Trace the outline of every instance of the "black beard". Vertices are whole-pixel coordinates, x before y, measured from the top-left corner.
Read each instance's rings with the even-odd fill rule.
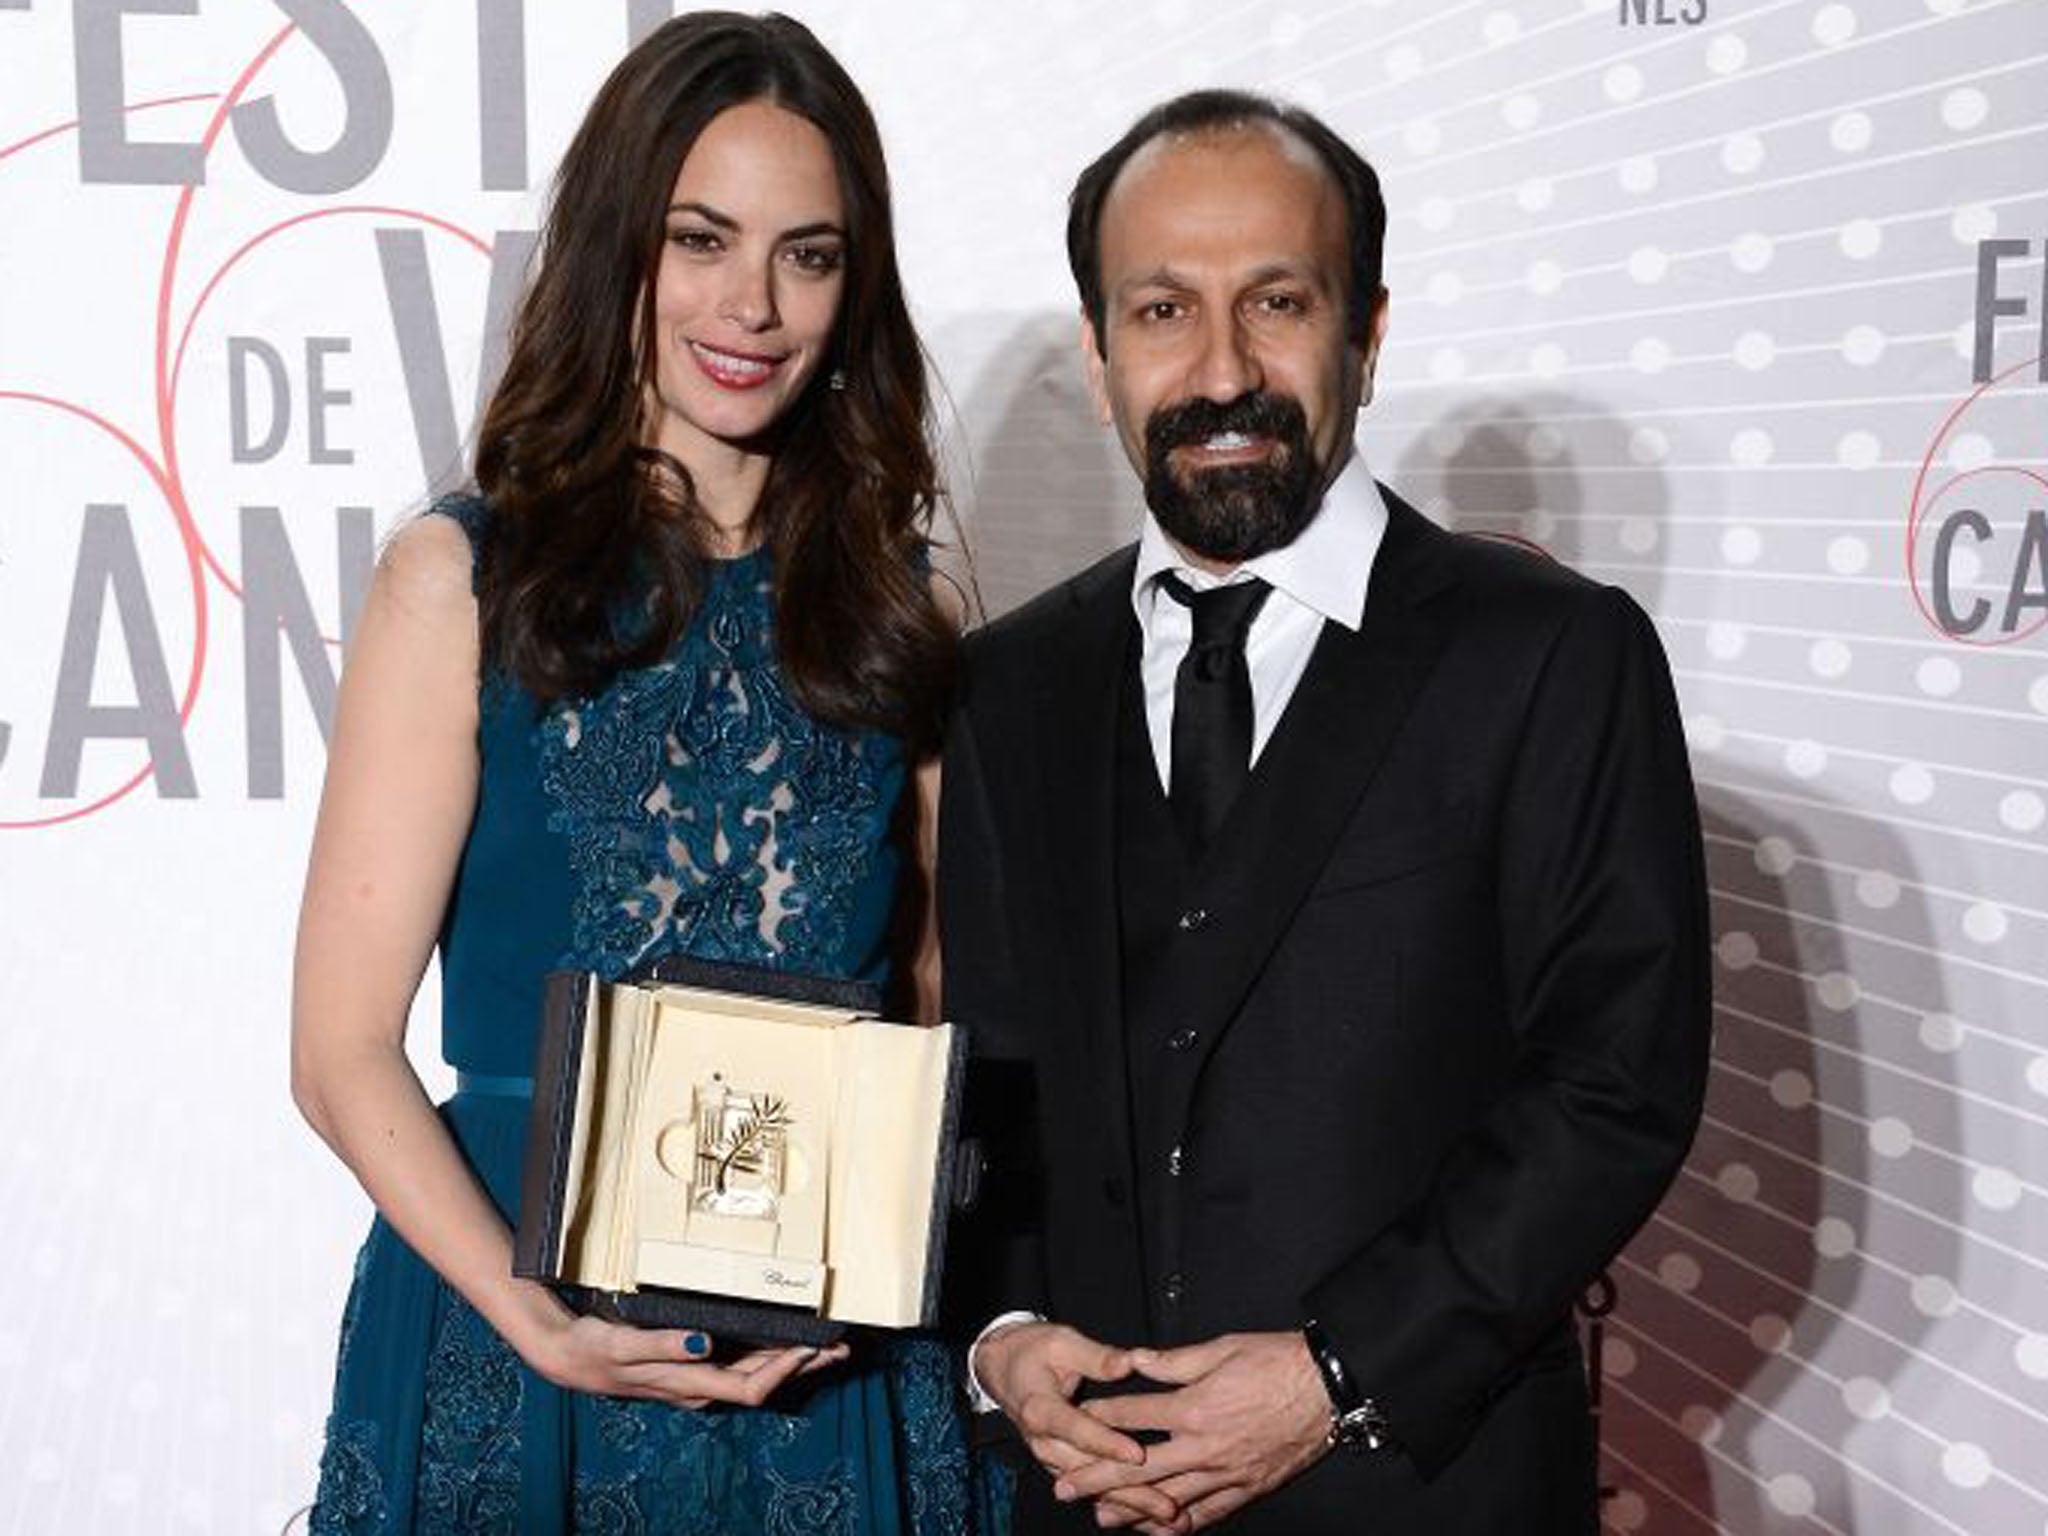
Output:
[[[1158,410],[1146,422],[1145,497],[1162,529],[1185,549],[1212,560],[1236,564],[1292,542],[1312,518],[1317,502],[1317,471],[1303,407],[1293,398],[1259,391],[1222,404],[1198,396]],[[1276,449],[1265,462],[1223,466],[1196,471],[1184,482],[1168,463],[1171,451],[1229,431],[1274,440]]]

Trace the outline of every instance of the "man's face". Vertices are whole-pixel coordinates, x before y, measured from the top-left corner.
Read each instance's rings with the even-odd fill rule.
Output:
[[[1163,529],[1189,553],[1226,567],[1292,541],[1310,519],[1349,449],[1356,413],[1367,394],[1387,308],[1381,293],[1363,345],[1347,336],[1348,223],[1341,190],[1308,148],[1280,129],[1257,126],[1152,140],[1131,159],[1111,188],[1101,219],[1099,249],[1105,305],[1103,343],[1085,321],[1083,341],[1092,389],[1105,423],[1113,423]]]

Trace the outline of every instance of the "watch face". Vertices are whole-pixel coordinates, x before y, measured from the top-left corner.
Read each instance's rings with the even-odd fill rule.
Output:
[[[1359,1451],[1378,1451],[1387,1444],[1387,1425],[1383,1415],[1369,1403],[1333,1417],[1330,1439],[1332,1444]]]

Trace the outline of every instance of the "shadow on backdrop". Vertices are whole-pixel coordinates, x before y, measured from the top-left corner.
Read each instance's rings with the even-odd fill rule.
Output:
[[[1681,1180],[1623,1262],[1641,1282],[1639,1381],[1617,1376],[1609,1385],[1636,1388],[1641,1408],[1677,1428],[1715,1466],[1673,1468],[1665,1481],[1738,1531],[1775,1529],[1806,1509],[1843,1530],[1874,1529],[1881,1522],[1852,1503],[1868,1486],[1848,1477],[1837,1452],[1867,1416],[1882,1414],[1880,1390],[1900,1373],[1935,1323],[1894,1267],[1872,1255],[1910,1249],[1917,1274],[1955,1274],[1963,1189],[1950,1164],[1933,1168],[1914,1202],[1940,1219],[1904,1218],[1896,1204],[1874,1198],[1873,1145],[1886,1149],[1880,1062],[1912,1037],[1919,1015],[1943,1012],[1943,981],[1906,850],[1891,829],[1747,763],[1701,760],[1702,803],[1716,939],[1716,1039],[1706,1118]],[[1836,889],[1843,877],[1892,881],[1885,932],[1903,942],[1868,943],[1844,931]],[[1913,1117],[1916,1133],[1943,1147],[1960,1145],[1960,1115],[1946,1084],[1928,1083]]]
[[[1087,391],[1073,312],[977,317],[949,325],[933,335],[933,350],[958,390],[953,411],[941,413],[944,465],[987,617],[995,618],[1136,536],[1140,489],[1111,431],[1098,422]]]
[[[1944,987],[1929,916],[1905,847],[1887,823],[1849,810],[1729,747],[1717,721],[1689,713],[1715,933],[1715,1033],[1705,1117],[1684,1170],[1656,1214],[1610,1269],[1614,1311],[1600,1322],[1603,1481],[1613,1528],[1686,1529],[1696,1521],[1747,1534],[1801,1522],[1807,1510],[1841,1529],[1868,1529],[1836,1448],[1867,1416],[1881,1416],[1884,1389],[1910,1363],[1933,1320],[1894,1266],[1871,1258],[1904,1239],[1869,1242],[1873,1226],[1907,1222],[1919,1274],[1954,1275],[1964,1192],[1948,1164],[1929,1174],[1913,1203],[1936,1219],[1872,1208],[1871,1147],[1896,1139],[1873,1108],[1867,1074],[1927,1016],[1945,1016]],[[1410,442],[1400,457],[1396,485],[1451,529],[1523,541],[1622,585],[1653,615],[1664,608],[1660,552],[1672,548],[1669,489],[1657,464],[1641,462],[1632,425],[1595,400],[1550,392],[1462,403]],[[1883,931],[1852,953],[1837,916],[1838,888],[1849,881],[1885,905]],[[1961,1146],[1956,1101],[1937,1081],[1916,1101],[1912,1132],[1946,1148]],[[1694,636],[1666,622],[1667,651]]]

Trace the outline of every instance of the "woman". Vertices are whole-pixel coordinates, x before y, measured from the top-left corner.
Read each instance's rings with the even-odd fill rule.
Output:
[[[477,449],[478,497],[445,501],[394,539],[369,595],[346,675],[301,916],[293,1023],[294,1097],[379,1206],[345,1315],[314,1532],[968,1532],[988,1529],[940,1347],[912,1340],[834,1351],[768,1350],[716,1365],[702,1334],[633,1329],[571,1314],[547,1289],[510,1277],[510,1241],[542,973],[565,965],[614,975],[664,952],[879,979],[900,871],[889,833],[913,763],[931,756],[957,634],[931,594],[923,533],[935,496],[920,351],[899,290],[879,136],[857,89],[807,30],[787,18],[697,14],[668,23],[619,64],[563,160],[534,278]],[[435,1111],[402,1051],[409,999],[437,942],[442,961],[444,1052],[461,1073],[456,1097]]]

